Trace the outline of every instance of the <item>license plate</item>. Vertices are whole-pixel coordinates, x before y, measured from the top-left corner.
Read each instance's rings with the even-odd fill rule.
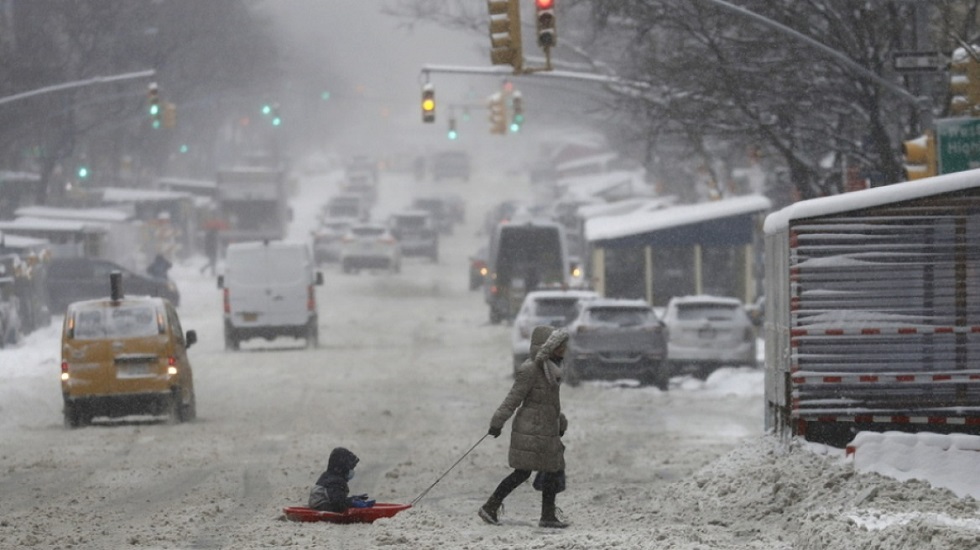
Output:
[[[700,338],[705,339],[714,339],[717,334],[715,329],[711,328],[704,328],[700,329],[698,334]]]
[[[242,319],[247,322],[252,322],[256,321],[258,317],[258,313],[242,313]]]
[[[152,365],[148,363],[135,363],[131,364],[117,365],[117,378],[132,378],[152,376],[153,374],[151,369]]]

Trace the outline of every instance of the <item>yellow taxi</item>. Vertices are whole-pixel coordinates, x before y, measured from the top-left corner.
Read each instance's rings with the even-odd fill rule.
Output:
[[[116,418],[133,415],[164,416],[170,424],[192,420],[197,416],[191,365],[186,350],[198,340],[194,330],[183,333],[176,310],[170,302],[162,298],[148,297],[123,297],[121,290],[121,281],[114,272],[110,282],[111,294],[108,299],[78,301],[68,305],[64,319],[62,341],[61,384],[64,401],[64,418],[66,426],[74,428],[89,424],[94,417]]]

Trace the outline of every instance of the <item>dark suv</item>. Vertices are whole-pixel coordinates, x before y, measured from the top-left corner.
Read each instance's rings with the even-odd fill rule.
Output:
[[[101,298],[109,293],[109,274],[114,271],[121,271],[123,278],[123,287],[129,295],[145,295],[165,298],[171,302],[175,307],[179,305],[180,294],[175,284],[168,279],[160,279],[133,272],[111,261],[95,258],[79,257],[77,258],[53,258],[48,266],[47,287],[51,311],[60,313],[65,311],[68,305],[76,301]]]
[[[406,210],[392,214],[389,220],[389,229],[400,244],[403,256],[424,256],[429,258],[434,262],[438,261],[439,236],[430,213],[422,210]]]

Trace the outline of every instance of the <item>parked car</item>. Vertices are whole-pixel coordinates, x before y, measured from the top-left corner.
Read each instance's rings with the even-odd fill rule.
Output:
[[[469,290],[477,290],[485,284],[487,274],[489,272],[487,264],[487,246],[481,246],[475,254],[469,258],[470,262],[469,273]]]
[[[590,379],[607,379],[634,378],[644,385],[653,385],[663,390],[667,390],[671,373],[666,360],[668,355],[664,324],[657,318],[651,306],[642,300],[600,298],[580,301],[577,306],[577,317],[568,325],[569,339],[564,361],[565,380],[572,386],[578,385],[580,381]]]
[[[511,336],[513,363],[515,373],[520,365],[528,358],[531,333],[535,326],[546,325],[558,328],[566,327],[577,316],[577,306],[580,301],[594,299],[600,297],[596,292],[589,290],[540,290],[528,292],[513,322]]]
[[[105,297],[109,290],[109,274],[114,271],[122,272],[122,283],[128,294],[133,296],[144,295],[165,298],[176,307],[180,304],[180,294],[174,282],[168,279],[156,278],[133,272],[113,262],[99,258],[78,257],[74,258],[53,258],[47,268],[47,289],[51,311],[57,313],[64,312],[72,302]]]
[[[469,181],[470,175],[470,159],[467,153],[463,151],[442,151],[435,154],[432,160],[432,165],[431,169],[433,180],[438,181],[448,178],[451,179],[460,179],[464,181]]]
[[[269,340],[282,336],[306,339],[307,347],[317,347],[319,342],[318,315],[315,286],[323,284],[322,273],[316,270],[312,254],[307,244],[287,241],[265,241],[230,244],[226,252],[225,271],[218,279],[218,287],[223,290],[224,328],[225,348],[231,350],[239,349],[241,341],[257,337]]]
[[[15,293],[13,276],[0,276],[0,348],[16,344],[20,341],[21,336],[23,332],[23,326],[19,312],[20,308],[19,299]]]
[[[61,389],[63,397],[63,414],[66,427],[75,428],[89,424],[94,417],[115,418],[132,415],[147,415],[165,416],[168,424],[193,420],[196,416],[196,403],[192,371],[187,351],[197,340],[196,331],[190,330],[184,333],[176,310],[170,302],[162,298],[126,296],[119,276],[114,275],[114,283],[107,275],[104,287],[110,291],[104,298],[74,302],[67,307],[63,324],[61,354]]]
[[[740,300],[735,298],[704,295],[673,297],[666,306],[664,321],[668,330],[668,355],[673,374],[689,373],[703,379],[708,377],[711,372],[724,365],[757,366],[756,351],[757,346],[755,329]]]
[[[344,273],[351,273],[363,269],[387,269],[395,273],[400,272],[401,264],[401,249],[398,242],[386,226],[376,223],[353,224],[343,239],[340,258],[341,268]]]
[[[431,216],[427,211],[417,210],[407,210],[393,213],[389,219],[389,227],[392,234],[399,242],[402,256],[424,256],[430,258],[432,262],[438,261],[439,249],[439,235]]]
[[[339,261],[341,245],[343,237],[347,232],[353,221],[346,219],[325,219],[320,224],[312,233],[313,249],[314,258],[317,263],[335,262]]]

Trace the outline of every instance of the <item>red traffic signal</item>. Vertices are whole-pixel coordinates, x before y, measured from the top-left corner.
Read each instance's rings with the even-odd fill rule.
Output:
[[[536,19],[537,39],[539,47],[547,49],[553,47],[557,44],[556,21],[554,9],[555,5],[555,0],[535,0],[536,12]]]

